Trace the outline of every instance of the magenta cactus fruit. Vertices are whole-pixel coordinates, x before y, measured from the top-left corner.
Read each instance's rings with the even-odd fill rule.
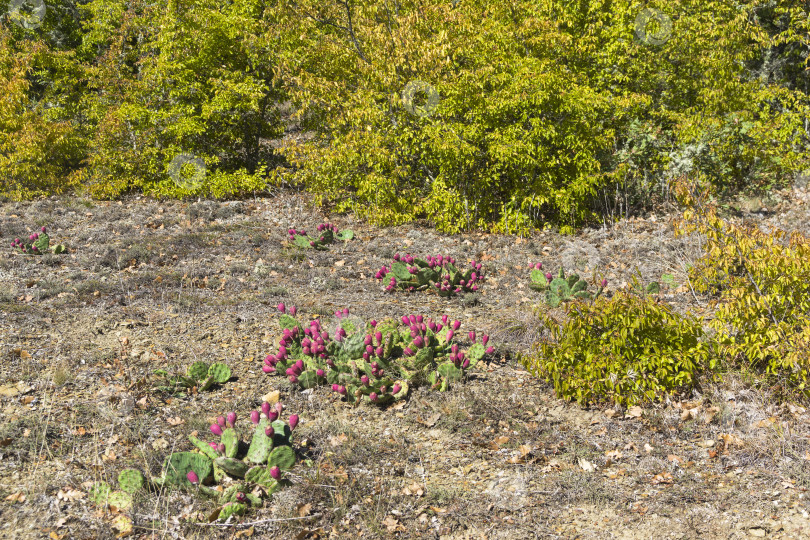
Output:
[[[268,437],[273,437],[274,435],[274,430],[272,426],[265,428],[265,435]]]
[[[244,493],[242,492],[238,492],[235,497],[238,502],[243,503],[246,499],[246,497]]]
[[[494,347],[491,346],[487,348],[485,352],[487,353],[485,354],[492,354],[494,351]]]
[[[270,403],[266,401],[262,403],[261,408],[261,412],[268,418],[271,410],[271,406]]]
[[[401,386],[399,383],[395,383],[392,388],[392,394],[396,395],[397,394],[398,394],[402,387]]]
[[[225,447],[224,443],[221,443],[217,444],[217,451],[220,453],[224,453],[226,448]]]
[[[223,432],[222,427],[218,424],[213,424],[210,426],[210,430],[214,435],[218,436],[221,436]]]
[[[360,377],[360,379],[363,385],[367,386],[369,382],[369,377],[365,375],[364,375]]]
[[[208,442],[209,446],[215,451],[219,450],[218,449],[218,444],[215,442]]]
[[[317,369],[316,371],[316,375],[321,378],[323,378],[325,375],[325,371],[322,369]]]
[[[199,481],[199,477],[193,470],[188,472],[186,476],[188,480],[191,484],[197,484]]]
[[[277,481],[280,480],[281,476],[281,471],[279,467],[275,466],[270,469],[270,474],[273,479]]]
[[[277,420],[279,413],[275,411],[270,411],[269,414],[266,415],[271,422]]]
[[[374,392],[373,392],[369,394],[369,398],[372,402],[376,402],[378,399],[378,395]]]
[[[606,279],[602,279],[600,283],[600,284],[602,288],[606,287],[607,284],[607,280]]]
[[[468,334],[468,336],[471,342],[474,343],[475,343],[476,339],[476,335],[475,331],[470,331]]]
[[[297,308],[296,306],[292,306],[289,308],[289,312],[291,316],[295,316],[297,312]]]
[[[466,357],[462,363],[462,367],[465,369],[467,369],[468,368],[470,364],[470,360],[467,358]]]
[[[252,423],[254,424],[258,424],[260,420],[260,412],[256,410],[252,410],[251,413],[250,418]]]
[[[292,414],[289,418],[288,422],[291,430],[296,428],[295,427],[298,425],[299,419],[298,415]]]
[[[552,274],[550,272],[546,272],[545,275],[547,281],[551,282],[553,278]]]
[[[452,328],[455,332],[456,331],[460,328],[461,324],[462,323],[458,320],[454,320]]]
[[[298,377],[295,375],[289,375],[288,379],[289,379],[290,382],[294,384],[298,382]]]
[[[448,330],[447,334],[446,335],[446,341],[449,342],[453,339],[454,334],[453,330]]]
[[[339,392],[339,385],[335,383],[336,384],[332,384],[332,391],[335,392]]]
[[[275,411],[280,414],[284,409],[285,408],[283,404],[281,402],[277,402],[275,405]]]
[[[226,422],[229,427],[234,427],[235,423],[237,417],[235,412],[229,412],[226,418]]]
[[[286,307],[284,303],[282,302],[277,305],[277,308],[279,312],[284,313],[286,312]]]
[[[489,339],[489,336],[485,334],[483,335],[482,336],[482,343],[485,347],[486,346]]]

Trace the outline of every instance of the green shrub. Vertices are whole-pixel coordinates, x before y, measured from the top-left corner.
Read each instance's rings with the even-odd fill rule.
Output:
[[[600,297],[590,304],[579,300],[565,306],[569,318],[561,325],[543,312],[537,312],[550,331],[553,339],[539,342],[531,353],[521,359],[529,371],[553,383],[556,393],[561,397],[575,400],[582,404],[603,402],[607,401],[629,406],[644,401],[652,401],[667,393],[689,389],[695,382],[696,375],[705,367],[714,368],[715,362],[709,360],[709,347],[701,340],[703,333],[699,320],[680,317],[667,306],[656,303],[652,297],[642,297],[623,289],[610,298]]]
[[[735,366],[762,374],[771,382],[780,383],[786,392],[793,391],[810,395],[807,383],[810,376],[810,356],[807,351],[810,343],[810,243],[807,237],[797,231],[785,242],[787,234],[779,229],[768,235],[752,226],[737,227],[717,217],[715,204],[708,204],[689,191],[686,182],[678,185],[678,197],[688,207],[676,228],[676,235],[697,232],[706,236],[705,253],[689,270],[689,280],[697,292],[712,292],[718,295],[715,301],[718,307],[711,324],[717,333],[718,350]]]

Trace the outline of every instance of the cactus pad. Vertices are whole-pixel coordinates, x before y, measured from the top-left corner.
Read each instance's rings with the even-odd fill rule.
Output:
[[[258,463],[265,463],[273,446],[273,440],[265,434],[265,429],[271,425],[267,418],[262,418],[256,426],[246,457],[247,461],[258,464]]]
[[[227,457],[220,457],[215,460],[214,463],[228,474],[235,477],[243,478],[248,469],[248,464],[240,460]]]
[[[240,503],[236,502],[232,502],[225,505],[220,509],[218,520],[224,522],[228,520],[232,515],[243,515],[247,509],[247,505]]]
[[[197,382],[201,381],[207,377],[209,369],[209,365],[207,363],[200,361],[194,363],[187,369],[187,376],[191,379]]]
[[[223,432],[220,439],[221,443],[225,446],[225,450],[224,455],[229,458],[233,458],[237,455],[239,443],[238,437],[235,430],[232,428],[226,428]]]
[[[280,446],[273,449],[268,458],[268,466],[271,467],[278,466],[280,469],[285,470],[291,469],[295,463],[295,454],[292,448],[288,446]]]
[[[133,493],[143,488],[146,480],[142,472],[136,469],[124,469],[119,473],[118,478],[119,487],[126,493]]]
[[[248,470],[245,476],[245,481],[261,485],[268,493],[272,494],[278,487],[278,482],[272,478],[269,467],[261,466],[255,466]]]
[[[164,464],[164,476],[166,483],[177,485],[191,485],[186,476],[189,471],[194,471],[202,483],[212,473],[212,461],[206,456],[201,454],[190,452],[175,452],[168,456]]]
[[[231,375],[231,370],[226,364],[222,363],[215,363],[210,366],[207,373],[209,375],[207,376],[213,379],[217,383],[222,384],[226,382],[230,379]]]
[[[213,449],[205,442],[192,435],[189,435],[189,439],[192,444],[210,459],[213,460],[219,457],[219,454]]]
[[[105,482],[97,482],[90,488],[90,497],[93,502],[98,505],[105,505],[111,492],[111,486]]]
[[[133,502],[131,494],[123,491],[115,491],[110,494],[107,500],[107,504],[112,507],[119,511],[128,509],[132,507]]]

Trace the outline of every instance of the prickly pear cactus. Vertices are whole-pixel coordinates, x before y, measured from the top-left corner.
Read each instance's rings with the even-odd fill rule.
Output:
[[[133,502],[131,494],[123,491],[115,491],[110,494],[107,500],[107,504],[111,507],[113,507],[119,511],[131,509]]]
[[[560,269],[556,278],[550,272],[542,273],[542,263],[537,263],[530,273],[531,282],[529,286],[534,290],[544,293],[543,299],[550,307],[557,307],[562,303],[578,299],[594,299],[600,295],[604,289],[607,281],[603,281],[595,296],[587,291],[587,282],[574,273],[566,277],[564,270]]]
[[[269,467],[278,467],[282,470],[289,470],[295,465],[295,454],[291,447],[287,446],[280,446],[275,448],[270,452],[267,463]]]
[[[418,315],[402,317],[399,322],[394,320],[364,322],[350,319],[347,308],[335,314],[338,319],[336,329],[327,331],[321,319],[315,319],[306,324],[286,320],[282,314],[282,335],[277,353],[268,355],[264,360],[263,371],[269,374],[286,375],[291,383],[305,389],[326,384],[352,404],[362,401],[383,405],[406,397],[409,388],[428,383],[443,390],[462,379],[457,373],[463,373],[495,349],[486,345],[489,336],[482,336],[481,343],[476,343],[475,332],[468,333],[472,342],[468,351],[461,351],[454,341],[461,325],[460,321],[449,321],[445,315],[440,322]],[[441,371],[436,370],[444,364],[449,364]]]
[[[208,376],[212,378],[217,383],[221,384],[226,382],[230,379],[231,375],[231,370],[226,364],[222,363],[213,363],[208,370]]]
[[[327,250],[329,245],[333,243],[337,239],[345,242],[354,238],[354,232],[349,229],[339,231],[334,224],[324,223],[317,226],[317,236],[313,238],[307,235],[304,230],[288,229],[288,239],[295,245],[301,248],[306,249],[313,248],[319,250]]]
[[[66,251],[65,247],[61,244],[50,247],[50,238],[46,231],[46,227],[42,226],[40,231],[32,234],[25,240],[17,238],[11,243],[11,247],[18,249],[23,253],[33,255],[38,255],[46,253],[49,251],[55,254],[60,254]]]
[[[452,257],[436,256],[429,256],[425,259],[417,258],[409,254],[402,255],[396,254],[390,266],[384,265],[375,275],[376,279],[387,282],[385,291],[405,290],[410,292],[428,290],[435,290],[441,297],[450,297],[462,292],[476,292],[484,279],[482,264],[472,260],[468,269],[462,270],[455,266],[455,261]]]
[[[243,478],[248,469],[248,464],[241,460],[228,457],[219,457],[213,462],[229,475],[239,478]]]

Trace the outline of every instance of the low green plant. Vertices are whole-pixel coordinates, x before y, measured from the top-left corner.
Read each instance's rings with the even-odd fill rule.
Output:
[[[251,411],[250,418],[253,428],[249,444],[241,441],[236,428],[237,414],[233,412],[218,417],[216,422],[210,426],[210,432],[219,439],[207,443],[190,434],[189,440],[196,448],[197,452],[176,452],[168,455],[164,464],[162,477],[152,481],[157,485],[187,487],[194,487],[203,495],[216,499],[220,505],[216,513],[218,521],[226,521],[231,515],[242,515],[251,507],[259,507],[282,487],[289,485],[289,481],[283,478],[283,472],[293,468],[297,460],[291,444],[292,432],[298,424],[298,416],[293,414],[285,421],[279,419],[285,407],[280,403],[272,404],[263,402],[260,410]],[[223,485],[221,490],[210,486],[215,483]]]
[[[282,314],[278,320],[283,332],[278,352],[265,357],[263,369],[267,374],[286,374],[291,383],[307,388],[330,384],[333,391],[343,396],[350,402],[365,401],[381,405],[405,398],[411,386],[428,384],[434,389],[445,391],[453,383],[463,379],[465,372],[493,350],[488,344],[489,337],[484,334],[478,343],[475,332],[468,333],[471,344],[465,352],[460,349],[454,338],[461,325],[460,320],[450,322],[446,314],[439,323],[419,315],[403,316],[399,321],[391,319],[379,322],[373,320],[366,324],[361,320],[349,317],[348,308],[335,312],[337,322],[332,339],[318,318],[304,325],[294,318],[297,310],[292,306],[288,313],[283,303],[278,306]]]
[[[608,282],[603,279],[598,290],[595,295],[587,291],[587,282],[576,274],[572,274],[567,277],[561,267],[556,278],[549,272],[543,273],[542,263],[538,263],[531,269],[529,288],[544,293],[544,302],[552,307],[557,307],[562,303],[578,299],[594,300],[600,296]]]
[[[65,247],[61,244],[50,246],[50,237],[47,233],[46,227],[42,226],[39,232],[32,233],[28,238],[27,241],[17,238],[11,243],[11,247],[18,249],[23,253],[34,255],[41,255],[49,251],[55,254],[60,254],[65,252]]]
[[[214,363],[210,365],[205,362],[199,361],[193,363],[188,369],[185,375],[178,375],[170,376],[166,370],[160,369],[154,371],[154,374],[161,379],[160,383],[155,386],[153,390],[175,394],[181,390],[188,391],[196,387],[200,391],[205,391],[210,389],[216,384],[223,384],[229,380],[231,376],[231,370],[225,363]]]
[[[568,319],[562,324],[538,310],[538,315],[551,332],[552,339],[545,339],[536,344],[531,354],[520,357],[522,362],[532,373],[553,383],[556,393],[561,397],[575,400],[582,404],[604,402],[614,402],[621,405],[631,405],[644,401],[651,401],[665,394],[688,389],[694,384],[696,375],[704,369],[715,369],[716,361],[710,358],[709,345],[700,339],[704,336],[700,320],[690,316],[682,317],[665,305],[658,304],[650,297],[642,297],[622,289],[609,299],[597,297],[592,304],[577,302],[566,305]]]
[[[393,256],[393,262],[388,266],[383,266],[374,276],[379,280],[390,279],[385,289],[386,293],[399,289],[411,292],[429,289],[435,289],[441,297],[449,297],[463,293],[473,293],[479,290],[479,284],[485,280],[481,262],[470,261],[470,267],[465,270],[458,269],[455,258],[440,255],[436,256],[428,256],[424,259],[416,258],[410,254],[401,255],[398,253]]]
[[[329,244],[333,244],[336,238],[345,242],[354,238],[354,233],[351,229],[339,230],[334,224],[323,223],[317,226],[318,238],[313,238],[309,237],[304,230],[288,229],[289,240],[295,245],[304,249],[313,248],[319,250],[327,250]]]

